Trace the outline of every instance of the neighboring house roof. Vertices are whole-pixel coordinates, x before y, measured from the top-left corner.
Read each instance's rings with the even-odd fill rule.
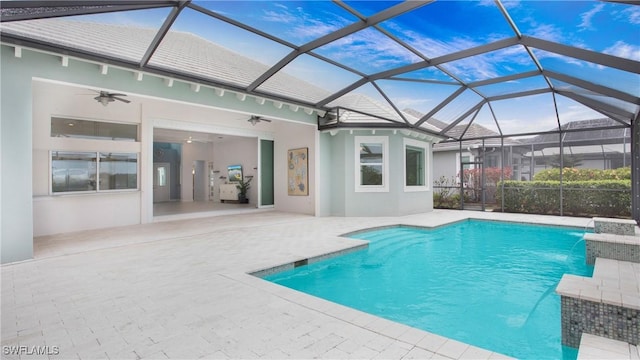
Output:
[[[504,138],[504,142],[499,138],[500,134],[481,125],[473,123],[471,124],[460,124],[453,127],[446,132],[447,136],[454,138],[459,138],[464,134],[464,138],[474,138],[489,137],[484,140],[484,147],[494,147],[504,145],[520,145],[519,141],[509,138]],[[434,144],[433,151],[446,151],[459,150],[460,146],[459,142],[442,142]],[[436,128],[439,132],[450,125],[434,118],[430,118],[424,122]],[[483,143],[482,139],[466,140],[462,141],[462,145],[463,149],[480,147]],[[418,119],[422,118],[425,115],[414,109],[406,109],[402,111],[409,114]]]
[[[601,119],[575,121],[569,122],[561,126],[561,131],[569,131],[562,133],[563,143],[566,145],[587,145],[602,144],[621,143],[622,138],[630,139],[631,132],[629,128],[618,128],[599,130],[589,130],[595,128],[622,126],[619,122],[608,118],[599,118]],[[525,144],[532,144],[538,149],[546,147],[557,147],[561,136],[556,132],[555,134],[543,134],[530,138],[521,140]],[[586,130],[588,131],[573,131],[575,130]]]
[[[361,94],[350,93],[338,99],[330,104],[330,106],[339,106],[348,109],[357,109],[366,113],[383,117],[396,119],[399,122],[405,122],[389,105],[382,104],[368,96]],[[340,114],[340,121],[347,123],[353,123],[364,122],[369,123],[378,121],[383,124],[388,124],[388,120],[376,119],[356,111],[343,110]],[[416,122],[421,118],[415,116],[415,111],[410,111],[402,110],[402,114],[411,124]],[[437,134],[441,129],[426,122],[420,127]]]

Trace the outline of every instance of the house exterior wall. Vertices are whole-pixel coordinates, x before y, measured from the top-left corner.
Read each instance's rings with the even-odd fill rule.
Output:
[[[275,155],[276,189],[284,187],[286,159],[281,153],[283,149],[306,146],[313,155],[317,149],[315,133],[316,113],[309,114],[296,107],[268,102],[261,104],[250,97],[242,97],[230,92],[220,94],[205,88],[198,92],[193,91],[188,84],[175,81],[171,87],[161,78],[146,74],[139,79],[129,70],[109,67],[107,74],[102,74],[98,65],[71,58],[64,67],[60,56],[23,49],[20,56],[16,58],[13,47],[2,45],[0,53],[1,88],[0,107],[0,167],[2,174],[0,181],[0,222],[1,262],[5,263],[28,259],[33,256],[33,237],[44,234],[152,222],[153,127],[216,132],[222,130],[230,134],[257,138],[274,139],[279,150]],[[118,152],[138,152],[138,190],[118,193],[53,196],[49,194],[49,150],[56,148],[73,150],[90,149],[96,144],[88,140],[50,138],[49,122],[52,115],[75,117],[90,120],[128,122],[140,124],[140,141],[127,144],[101,144],[99,151],[117,147]],[[313,214],[315,209],[315,163],[310,158],[310,196],[293,200],[281,192],[276,194],[275,203],[278,210]],[[83,95],[89,89],[114,89],[141,97],[145,100],[137,104],[112,103],[105,107],[94,101],[91,96]],[[259,114],[263,116],[289,120],[277,126],[281,136],[274,135],[276,125],[262,124],[260,130],[243,120],[246,114]],[[213,119],[212,111],[237,112],[237,118]]]
[[[404,191],[404,135],[398,132],[378,130],[372,135],[371,131],[361,130],[353,131],[341,131],[334,135],[322,134],[325,141],[321,142],[323,146],[331,146],[333,152],[323,152],[323,160],[332,165],[329,183],[332,188],[328,197],[323,197],[323,201],[331,201],[330,207],[332,216],[398,216],[431,211],[433,207],[433,198],[431,168],[432,161],[431,150],[431,143],[425,139],[424,143],[427,149],[427,175],[426,179],[427,189],[423,191]],[[387,137],[389,144],[388,165],[389,178],[388,191],[376,192],[356,192],[356,171],[360,170],[355,161],[355,136],[374,136]]]
[[[31,120],[32,106],[31,83],[31,67],[37,65],[37,59],[27,58],[22,60],[14,57],[12,49],[2,47],[0,54],[2,60],[0,68],[0,88],[1,92],[0,101],[0,183],[0,251],[2,263],[12,262],[31,258],[33,251],[32,183],[32,124]]]
[[[457,175],[458,171],[458,164],[459,160],[457,156],[458,151],[433,151],[433,180],[437,181],[443,176],[450,181],[454,180]]]
[[[317,138],[316,134],[317,132],[316,127],[288,122],[279,122],[274,125],[276,130],[274,134],[274,195],[275,209],[280,210],[311,215],[315,215],[317,198],[318,194],[315,192],[317,182],[316,177],[317,175],[316,152],[321,151],[316,145]],[[308,148],[308,187],[309,191],[307,196],[294,196],[288,195],[288,167],[287,154],[289,149]]]

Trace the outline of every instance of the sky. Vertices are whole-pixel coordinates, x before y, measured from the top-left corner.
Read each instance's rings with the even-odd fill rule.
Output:
[[[368,28],[314,49],[315,54],[342,64],[364,75],[368,75],[438,57],[516,36],[515,32],[493,0],[465,1],[444,0],[434,2],[380,23],[379,28],[404,42],[420,53],[422,57],[400,45],[378,29]],[[268,65],[273,65],[292,51],[292,47],[300,46],[358,21],[358,17],[330,1],[195,1],[193,3],[285,40],[284,45],[224,23],[186,7],[170,30],[190,32]],[[511,0],[502,2],[518,31],[524,35],[640,61],[640,7],[599,1],[551,1]],[[394,80],[375,82],[400,109],[411,108],[426,114],[459,87],[453,77],[468,83],[538,69],[523,46],[517,45],[496,51],[443,64],[439,69],[433,67],[397,76],[402,79],[439,81],[435,83]],[[615,88],[635,96],[640,96],[640,76],[541,50],[535,49],[533,53],[543,68],[579,77],[598,84]],[[556,110],[548,105],[550,94],[495,102],[495,113],[501,117],[501,128],[506,134],[541,130],[541,124],[554,124],[548,117],[555,118]],[[308,55],[303,55],[287,65],[284,71],[331,92],[337,91],[358,80],[361,76]],[[100,15],[92,17],[106,22],[130,24],[159,28],[169,11],[157,10]],[[484,88],[487,96],[498,95],[518,89],[531,90],[547,84],[542,77],[519,80]],[[558,112],[562,122],[602,116],[571,100],[559,102]],[[398,3],[383,1],[345,1],[347,5],[363,16],[370,16]],[[457,108],[437,114],[445,123],[453,120],[468,107],[475,105],[474,96],[456,103]],[[369,85],[357,90],[382,103],[387,102],[374,87]]]

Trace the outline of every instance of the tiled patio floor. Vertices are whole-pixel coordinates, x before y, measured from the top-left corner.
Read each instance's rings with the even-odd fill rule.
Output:
[[[2,335],[3,359],[70,358],[74,359],[203,358],[340,358],[377,359],[500,358],[504,356],[379,318],[255,278],[247,273],[356,246],[361,241],[339,238],[340,234],[368,227],[395,224],[433,226],[470,217],[568,225],[585,227],[591,219],[437,210],[431,213],[391,218],[320,218],[272,211],[240,215],[156,223],[55,236],[37,239],[35,260],[2,266]],[[7,355],[6,350],[12,346],[24,346],[29,350],[49,352],[48,356]]]

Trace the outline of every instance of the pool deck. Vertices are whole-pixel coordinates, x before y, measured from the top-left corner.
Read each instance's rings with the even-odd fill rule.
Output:
[[[37,238],[35,246],[35,259],[1,266],[1,298],[3,359],[76,359],[215,358],[219,359],[256,358],[451,359],[503,359],[507,357],[339,305],[256,278],[249,273],[362,246],[362,241],[342,238],[338,235],[370,227],[400,224],[420,226],[435,226],[471,218],[584,227],[591,224],[592,219],[459,211],[437,210],[430,213],[398,217],[363,218],[317,217],[271,211],[248,214],[163,222]],[[48,353],[48,355],[25,355],[27,350]]]

